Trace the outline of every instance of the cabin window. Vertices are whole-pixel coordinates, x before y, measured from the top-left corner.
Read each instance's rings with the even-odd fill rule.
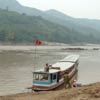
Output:
[[[56,78],[56,74],[53,75],[53,80],[57,79]]]
[[[36,73],[34,74],[33,75],[33,79],[36,80],[48,80],[48,74],[42,74],[38,73],[40,74]]]
[[[41,80],[48,80],[48,74],[42,74],[42,76]]]

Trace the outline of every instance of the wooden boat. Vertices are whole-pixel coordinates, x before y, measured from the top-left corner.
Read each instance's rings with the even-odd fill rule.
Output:
[[[64,75],[69,75],[70,83],[74,82],[72,81],[76,79],[77,79],[77,73],[78,69],[77,68],[79,61],[78,62],[79,58],[79,55],[70,55],[65,58],[59,61],[51,66],[50,67],[48,72],[46,72],[43,70],[34,71],[33,74],[33,86],[31,88],[32,90],[39,91],[47,91],[56,89],[64,85],[64,78],[63,80]]]

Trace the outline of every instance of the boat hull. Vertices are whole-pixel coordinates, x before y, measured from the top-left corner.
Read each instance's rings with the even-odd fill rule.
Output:
[[[47,91],[56,90],[64,88],[64,83],[63,78],[62,80],[53,85],[45,86],[37,85],[33,85],[31,88],[32,90],[37,91]],[[75,80],[76,80],[78,76],[78,70],[76,69],[69,77],[71,85],[72,85],[74,79]]]

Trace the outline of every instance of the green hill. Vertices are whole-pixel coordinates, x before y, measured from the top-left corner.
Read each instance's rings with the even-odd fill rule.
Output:
[[[71,43],[87,42],[90,43],[99,43],[100,41],[100,35],[97,37],[96,37],[92,34],[82,34],[77,31],[73,30],[61,25],[50,22],[44,19],[40,16],[28,16],[25,14],[20,14],[15,12],[11,12],[6,10],[1,10],[0,8],[0,42],[20,43],[34,43],[32,42],[36,39],[40,39],[44,41],[56,42]]]
[[[0,10],[0,42],[9,42],[22,43],[32,42],[36,39],[38,38],[42,40],[53,42],[57,42],[72,43],[82,42],[87,43],[100,43],[100,27],[99,29],[100,24],[100,20],[81,19],[74,18],[67,15],[58,11],[54,10],[49,10],[44,12],[40,10],[23,6],[20,4],[15,0],[10,0],[10,3],[9,0],[0,0],[0,8],[4,9],[5,10]],[[17,11],[15,12],[9,12],[11,11]],[[17,12],[19,13],[16,13]]]

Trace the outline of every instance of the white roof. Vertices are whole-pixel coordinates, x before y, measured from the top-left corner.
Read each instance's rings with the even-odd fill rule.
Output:
[[[78,59],[79,59],[79,55],[70,55],[68,56],[56,63],[51,66],[54,67],[55,69],[50,69],[49,68],[49,73],[55,73],[61,71],[63,71],[73,66]],[[37,72],[45,72],[42,70],[38,71],[34,71]],[[57,70],[56,68],[60,68],[58,69]]]
[[[70,55],[61,60],[58,62],[75,62],[79,59],[79,55]]]
[[[73,66],[75,64],[71,62],[58,62],[54,64],[51,66],[57,68],[55,67],[59,67],[61,69],[58,71],[63,71]],[[54,70],[56,70],[55,68]]]
[[[44,72],[44,70],[38,70],[32,72],[35,73],[33,72],[39,73],[55,73],[61,71],[57,69],[49,69],[49,72]]]
[[[69,68],[73,66],[75,64],[71,62],[58,62],[54,64],[53,63],[52,67],[56,68],[56,67],[61,69],[49,69],[49,73],[55,73],[60,71],[64,71]],[[38,73],[45,72],[43,70],[39,70],[34,72],[40,72]],[[47,73],[48,73],[48,72],[47,71]]]
[[[61,70],[55,69],[49,69],[49,73],[55,73],[60,71]]]

